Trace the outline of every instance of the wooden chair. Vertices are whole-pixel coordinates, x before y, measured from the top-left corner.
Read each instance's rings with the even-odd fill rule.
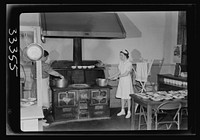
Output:
[[[145,109],[147,109],[140,105],[137,107],[139,107],[139,111],[138,116],[139,114],[138,126],[138,130],[140,130],[141,126],[142,125],[146,124],[144,125],[146,125],[147,119],[147,115]],[[144,119],[144,123],[142,124],[141,121],[142,115]]]
[[[153,64],[154,60],[155,59],[151,59],[149,60],[145,60],[142,62],[140,62],[140,64],[142,63],[144,67],[145,65],[146,69],[142,71],[138,71],[140,70],[142,70],[138,68],[139,64],[138,62],[136,65],[136,69],[133,69],[135,74],[135,81],[139,83],[139,85],[135,84],[137,85],[135,85],[138,90],[138,86],[139,88],[138,92],[143,93],[141,92],[146,92],[146,83],[148,82],[148,78],[151,74],[151,68]],[[142,72],[144,75],[144,77],[142,76],[141,75]]]
[[[159,129],[158,128],[158,125],[162,124],[166,124],[168,130],[169,129],[170,129],[172,125],[172,124],[176,124],[177,126],[178,131],[180,128],[180,115],[181,103],[179,102],[173,102],[167,101],[169,102],[165,102],[161,104],[154,110],[155,124],[155,130]]]
[[[144,77],[140,77],[141,71],[138,70],[142,70],[137,68],[138,64],[137,66],[138,62],[136,65],[136,69],[133,68],[134,74],[132,75],[136,77],[133,78],[135,78],[134,80],[140,84],[138,85],[136,84],[134,85],[136,89],[137,89],[139,93],[145,92],[147,91],[146,88],[146,84],[148,81],[148,77],[150,76],[151,72],[151,68],[153,64],[154,60],[155,59],[152,59],[148,60],[142,60],[144,61],[139,63],[143,63],[143,64],[146,68],[145,67],[144,75],[147,75]],[[142,117],[143,115],[146,123],[146,117],[143,106],[139,106],[140,107],[139,111],[140,109],[139,113],[137,113],[139,116],[139,130],[140,128],[141,117]],[[135,107],[135,113],[137,109],[138,108],[138,104],[136,104]],[[139,87],[139,91],[138,89]]]
[[[186,117],[187,119],[188,113],[188,108],[189,107],[185,106],[181,108],[180,113],[180,119],[181,123]]]

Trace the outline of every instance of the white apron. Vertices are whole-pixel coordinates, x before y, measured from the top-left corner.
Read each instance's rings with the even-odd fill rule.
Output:
[[[49,85],[49,77],[47,78],[42,79],[42,106],[49,108],[50,106],[50,94],[49,90],[50,92]]]
[[[48,78],[44,78],[44,80],[42,77],[42,106],[49,108],[51,103],[51,91],[49,85],[49,76]],[[37,91],[36,87],[37,89],[36,83],[36,79],[34,79],[32,84],[32,88],[31,97],[33,98],[37,98]]]
[[[133,88],[132,80],[130,72],[127,76],[123,77],[122,76],[119,80],[119,82],[116,95],[117,98],[126,99],[131,99],[130,94],[133,94],[134,93]],[[124,62],[120,62],[118,66],[119,70],[121,74],[125,73],[127,71],[131,71],[132,69],[132,63],[128,60]]]

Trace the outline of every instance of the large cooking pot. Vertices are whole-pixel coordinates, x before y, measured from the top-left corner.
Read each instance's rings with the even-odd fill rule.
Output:
[[[107,86],[108,84],[108,79],[101,78],[97,78],[96,80],[96,84],[99,86]]]
[[[64,88],[68,86],[68,81],[64,78],[55,78],[51,81],[53,82],[53,86],[60,88]]]

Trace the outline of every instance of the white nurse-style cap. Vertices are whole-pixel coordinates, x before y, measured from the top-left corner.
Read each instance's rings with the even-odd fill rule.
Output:
[[[130,53],[125,49],[120,51],[121,52],[128,55]]]

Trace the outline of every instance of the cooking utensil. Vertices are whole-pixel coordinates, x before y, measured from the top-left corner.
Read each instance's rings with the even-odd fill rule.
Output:
[[[69,81],[64,78],[54,78],[53,81],[53,85],[59,88],[63,88],[67,87],[68,83],[68,82]]]
[[[71,66],[73,70],[74,68],[75,70],[76,66]]]
[[[108,81],[111,79],[103,78],[97,78],[96,80],[96,84],[99,86],[107,86],[108,85]]]
[[[26,54],[29,59],[33,61],[40,60],[42,58],[43,54],[43,50],[42,46],[36,43],[33,43],[29,45],[26,50]]]
[[[87,66],[89,69],[91,69],[95,67],[94,65]]]
[[[77,66],[79,70],[80,68],[81,70],[82,66]]]

